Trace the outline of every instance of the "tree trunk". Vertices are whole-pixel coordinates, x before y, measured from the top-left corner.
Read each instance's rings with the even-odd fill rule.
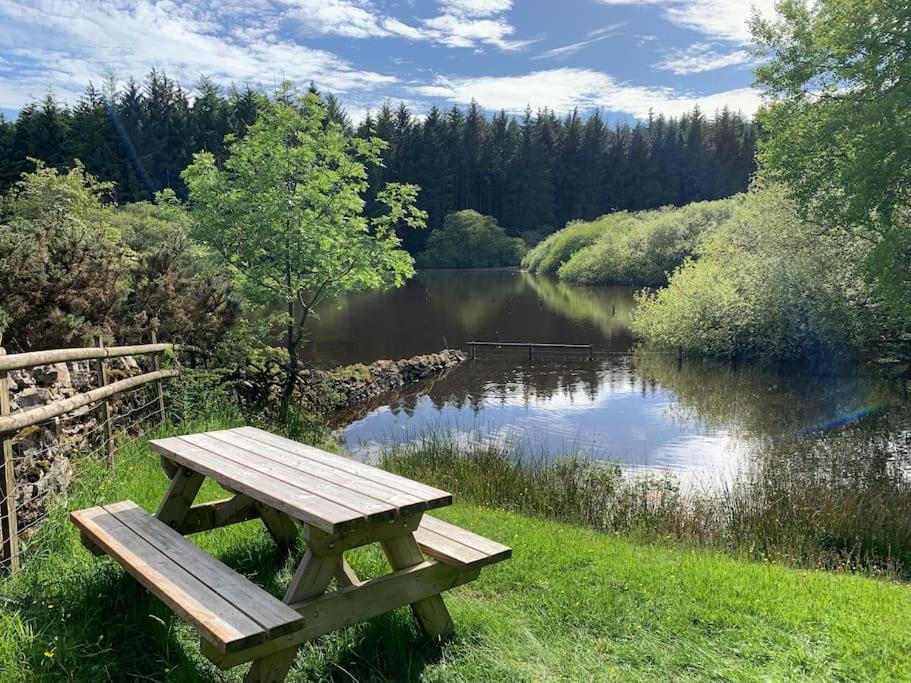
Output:
[[[297,354],[300,338],[295,332],[294,307],[293,302],[288,302],[288,318],[286,338],[286,347],[289,358],[289,367],[282,399],[281,407],[282,419],[286,416],[291,400],[296,383],[299,369],[299,362]]]

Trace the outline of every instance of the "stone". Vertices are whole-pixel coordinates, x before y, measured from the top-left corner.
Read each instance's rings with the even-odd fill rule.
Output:
[[[32,387],[17,393],[14,399],[19,408],[26,409],[47,404],[50,400],[51,396],[49,389]]]
[[[65,363],[56,363],[50,365],[38,366],[33,369],[32,374],[37,384],[42,387],[50,387],[55,386],[64,387],[68,387],[72,385],[70,373]]]

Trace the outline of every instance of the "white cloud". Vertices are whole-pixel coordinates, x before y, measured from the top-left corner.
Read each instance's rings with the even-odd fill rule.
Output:
[[[574,108],[591,109],[598,107],[606,110],[625,113],[644,119],[651,110],[669,115],[680,116],[698,104],[704,111],[710,112],[725,106],[751,116],[760,104],[760,95],[749,87],[710,94],[698,94],[667,88],[639,86],[619,82],[608,74],[584,68],[561,68],[540,71],[517,76],[466,78],[438,77],[432,85],[415,86],[411,88],[414,93],[430,98],[438,98],[459,104],[467,104],[474,98],[484,109],[493,110],[503,109],[512,113],[522,112],[529,105],[533,109],[550,108],[560,113],[568,112]]]
[[[18,108],[31,96],[41,97],[51,87],[61,97],[71,101],[90,79],[97,84],[111,71],[121,76],[145,74],[151,68],[163,69],[183,83],[193,83],[203,73],[220,82],[275,84],[286,78],[299,82],[313,81],[338,93],[370,89],[395,82],[395,77],[352,67],[347,61],[327,51],[312,49],[273,35],[268,18],[251,20],[227,33],[204,6],[192,8],[165,1],[142,0],[128,5],[95,1],[55,0],[4,0],[0,5],[0,17],[5,29],[0,35],[0,52],[15,66],[10,75],[0,74],[0,107]],[[39,43],[43,48],[25,47]]]
[[[626,22],[621,22],[591,31],[584,40],[551,49],[532,57],[532,59],[565,58],[597,42],[605,40],[614,36],[620,28],[626,25]]]
[[[718,53],[710,43],[697,43],[690,46],[669,53],[659,62],[654,65],[656,69],[674,72],[678,75],[703,72],[731,66],[746,64],[752,60],[749,51],[740,49],[732,52]]]
[[[678,25],[686,27],[712,37],[742,43],[749,43],[751,39],[748,24],[754,7],[764,17],[774,16],[774,0],[596,0],[602,4],[611,5],[661,5],[667,19]]]
[[[429,18],[417,19],[413,25],[380,12],[371,0],[279,0],[288,6],[291,15],[298,19],[302,30],[351,38],[372,38],[399,37],[413,40],[433,42],[456,48],[476,48],[480,45],[489,45],[504,50],[513,50],[524,46],[528,42],[509,40],[515,28],[500,15],[511,8],[512,0],[443,0],[439,2],[440,14]]]
[[[490,16],[508,11],[512,6],[514,0],[440,0],[439,4],[447,13],[460,14],[467,16]]]

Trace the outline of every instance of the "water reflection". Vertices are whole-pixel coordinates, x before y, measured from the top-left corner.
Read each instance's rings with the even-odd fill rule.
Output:
[[[410,387],[401,393],[337,416],[341,436],[349,449],[366,458],[390,441],[416,438],[430,429],[444,429],[453,434],[476,433],[519,441],[532,455],[552,457],[580,450],[640,468],[669,469],[700,482],[716,481],[742,469],[767,441],[807,438],[817,429],[869,411],[890,415],[902,401],[896,388],[873,379],[854,376],[822,377],[755,368],[735,368],[687,360],[680,366],[673,355],[633,352],[628,323],[634,303],[632,291],[625,288],[581,288],[519,271],[425,271],[400,290],[350,297],[339,309],[323,310],[307,352],[312,362],[327,365],[403,357],[461,345],[472,338],[511,341],[593,343],[597,357],[591,362],[570,354],[538,354],[529,363],[526,352],[489,351],[438,380]]]

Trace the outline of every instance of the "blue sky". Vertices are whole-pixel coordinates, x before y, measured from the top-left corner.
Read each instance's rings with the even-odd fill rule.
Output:
[[[613,118],[645,117],[649,109],[677,115],[698,103],[708,112],[725,105],[752,115],[760,100],[751,89],[748,19],[751,12],[751,0],[222,0],[178,1],[0,0],[0,111],[13,116],[29,98],[41,98],[51,89],[60,99],[73,104],[89,80],[100,86],[105,74],[142,77],[153,67],[162,69],[190,88],[203,73],[218,82],[272,86],[285,78],[337,93],[356,120],[388,99],[408,102],[417,114],[434,104],[445,108],[475,99],[488,111],[548,107],[562,113],[576,106],[585,112],[598,106]],[[753,0],[756,11],[769,15],[773,0]]]

